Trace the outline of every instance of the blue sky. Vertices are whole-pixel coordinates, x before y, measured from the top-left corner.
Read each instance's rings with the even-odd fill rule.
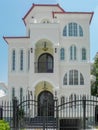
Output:
[[[59,3],[59,4],[65,11],[88,12],[94,12],[94,14],[90,27],[90,43],[91,51],[90,55],[91,57],[91,61],[92,61],[95,55],[98,50],[98,45],[97,41],[98,33],[98,0],[1,0],[0,3],[0,80],[1,82],[5,82],[7,85],[8,79],[8,46],[6,42],[4,41],[3,36],[25,36],[26,34],[25,26],[22,20],[22,19],[27,12],[31,7],[33,3],[42,4],[54,4]]]

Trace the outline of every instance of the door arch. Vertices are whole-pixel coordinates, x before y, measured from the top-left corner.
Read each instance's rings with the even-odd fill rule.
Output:
[[[44,91],[40,93],[38,97],[38,116],[54,116],[54,105],[53,94],[51,92],[47,91]]]
[[[47,72],[51,72],[49,73],[53,72],[53,56],[52,55],[48,53],[45,53],[41,55],[40,56],[38,60],[38,72],[44,73]]]

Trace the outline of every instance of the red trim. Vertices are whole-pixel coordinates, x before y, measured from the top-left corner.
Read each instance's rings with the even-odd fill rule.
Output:
[[[26,38],[27,39],[31,37],[22,37],[24,36],[18,37],[4,37],[3,35],[3,39],[7,42],[8,45],[7,39],[19,39]]]
[[[89,23],[91,23],[91,22],[94,12],[51,12],[53,13],[53,17],[54,19],[54,15],[57,14],[91,14],[92,15]]]
[[[89,23],[91,23],[94,13],[94,12],[91,13],[92,15]]]
[[[34,7],[37,6],[55,6],[59,8],[62,12],[65,12],[63,8],[61,8],[59,4],[34,4],[33,2],[32,6],[33,5],[26,14],[22,19],[23,19],[25,25],[26,25],[25,20],[25,19],[29,14]]]

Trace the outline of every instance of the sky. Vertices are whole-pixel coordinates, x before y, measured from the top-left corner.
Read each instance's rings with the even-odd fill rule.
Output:
[[[4,41],[3,36],[26,36],[26,33],[25,26],[22,19],[31,7],[33,3],[38,4],[56,4],[58,3],[65,11],[74,12],[94,12],[93,18],[91,23],[90,26],[90,47],[91,51],[90,56],[91,57],[90,60],[92,62],[96,53],[98,50],[98,45],[97,41],[98,33],[98,0],[1,0],[0,3],[0,82],[5,82],[3,83],[8,84],[8,46],[6,42]]]

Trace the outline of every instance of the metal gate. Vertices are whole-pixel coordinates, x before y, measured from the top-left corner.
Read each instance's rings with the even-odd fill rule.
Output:
[[[64,103],[57,106],[58,108],[59,125],[60,130],[76,130],[87,129],[91,129],[95,127],[96,126],[98,126],[98,99],[97,97],[89,96],[81,96],[71,95],[70,97],[65,99]]]
[[[22,128],[37,130],[37,129],[48,130],[50,129],[55,130],[73,130],[90,129],[94,127],[94,126],[98,126],[98,99],[97,97],[87,96],[72,96],[68,98],[67,98],[62,102],[56,98],[53,101],[53,106],[50,108],[48,101],[48,100],[45,99],[44,102],[45,105],[43,105],[42,109],[43,110],[37,108],[41,105],[38,104],[38,101],[34,100],[24,99],[20,104],[16,98],[13,99],[13,102],[2,102],[2,104],[0,106],[0,119],[3,119],[9,122],[11,128],[13,128],[13,130],[18,130]],[[42,115],[37,114],[40,113],[39,110],[41,110],[41,114],[42,113],[44,114]],[[53,114],[48,114],[51,113]]]
[[[44,101],[44,105],[41,111],[41,107],[40,109],[37,108],[41,105],[38,104],[38,101],[34,100],[29,100],[27,99],[23,101],[19,104],[18,103],[16,99],[14,100],[14,104],[13,108],[15,109],[14,112],[13,118],[14,120],[14,127],[18,129],[23,128],[31,129],[31,128],[35,130],[36,129],[43,129],[41,130],[50,129],[57,129],[58,125],[57,120],[58,122],[57,113],[57,105],[56,107],[57,103],[57,100],[53,100],[53,104],[54,104],[53,106],[49,106],[48,102],[49,101],[45,99]],[[43,115],[39,115],[39,109]],[[53,115],[50,114],[52,113]]]

